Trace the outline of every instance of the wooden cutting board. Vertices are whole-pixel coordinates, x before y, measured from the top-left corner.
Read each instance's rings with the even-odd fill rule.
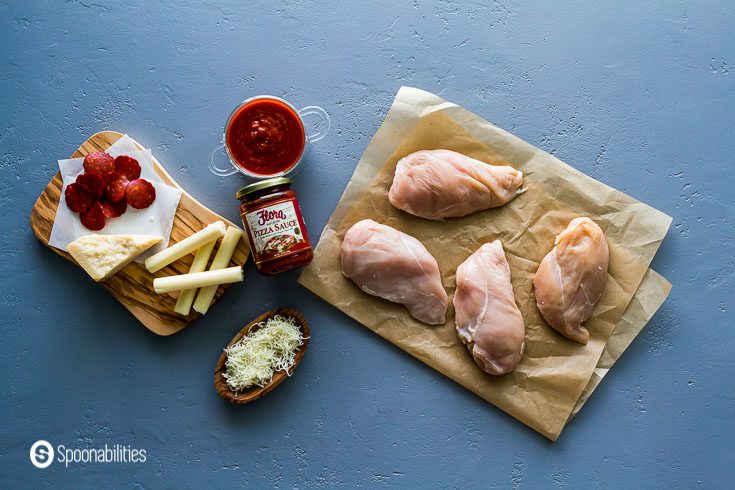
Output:
[[[176,295],[158,295],[153,291],[152,278],[187,273],[195,255],[189,254],[154,274],[149,273],[142,264],[132,263],[101,284],[106,289],[126,307],[146,328],[159,335],[166,336],[177,332],[190,324],[201,316],[192,309],[192,313],[186,317],[176,314],[174,310]],[[177,242],[217,220],[223,220],[228,226],[233,224],[204,206],[183,190],[174,220],[169,245]],[[62,184],[61,174],[57,172],[38,199],[31,212],[30,219],[31,228],[38,239],[47,247],[61,194]],[[113,131],[105,131],[95,134],[83,143],[71,157],[82,157],[94,151],[104,151],[124,135]],[[242,265],[246,262],[249,252],[246,240],[242,240],[238,246],[232,260],[235,265]],[[155,171],[166,184],[181,188],[154,157]],[[213,301],[217,301],[231,285],[219,286]],[[76,263],[70,254],[50,246],[53,251],[71,261]],[[80,274],[86,274],[80,267]],[[142,149],[141,144],[135,144]]]

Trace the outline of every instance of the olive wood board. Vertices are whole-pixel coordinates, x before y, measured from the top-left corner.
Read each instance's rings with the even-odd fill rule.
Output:
[[[193,310],[188,316],[181,316],[174,312],[177,293],[159,295],[154,292],[152,284],[154,277],[188,273],[195,254],[189,254],[152,275],[142,264],[133,262],[100,284],[128,309],[144,326],[156,334],[166,336],[178,332],[202,316]],[[37,238],[45,245],[58,254],[75,263],[71,255],[48,244],[61,194],[62,186],[61,174],[57,172],[35,203],[30,215],[30,225]],[[209,224],[220,220],[229,226],[234,224],[207,208],[182,189],[182,194],[174,219],[170,237],[169,246],[200,230]],[[82,157],[94,151],[104,151],[124,135],[114,131],[103,131],[93,135],[78,148],[70,158]],[[240,241],[232,260],[237,265],[244,265],[249,255],[249,250],[245,240]],[[157,160],[153,157],[154,169],[157,175],[166,183],[177,188],[181,188]],[[213,303],[217,301],[231,285],[227,284],[218,287]],[[141,145],[136,142],[137,146],[142,149]]]
[[[233,392],[222,375],[226,370],[225,362],[228,354],[223,350],[218,360],[214,374],[214,385],[219,395],[227,401],[233,404],[247,404],[264,396],[279,385],[292,374],[301,361],[307,349],[310,336],[308,323],[304,317],[298,310],[291,308],[278,308],[266,312],[253,320],[249,323],[235,335],[225,348],[229,348],[253,330],[254,326],[276,315],[294,318],[300,330],[304,340],[295,355],[294,361],[287,371],[277,371],[268,383],[261,387],[255,386],[239,392]]]

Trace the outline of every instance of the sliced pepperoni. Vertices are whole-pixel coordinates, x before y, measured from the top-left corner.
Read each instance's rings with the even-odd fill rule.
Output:
[[[95,199],[98,199],[102,197],[105,187],[105,181],[99,174],[95,173],[85,173],[78,176],[75,182],[87,188],[92,194]]]
[[[127,203],[124,199],[117,202],[112,202],[106,199],[100,200],[100,202],[104,216],[109,219],[118,217],[125,213],[127,208]]]
[[[92,203],[90,208],[85,211],[80,213],[80,220],[83,226],[90,230],[95,231],[101,230],[105,225],[105,217],[102,206],[99,201]]]
[[[103,175],[115,171],[114,158],[106,152],[96,151],[85,156],[83,165],[85,172],[96,173]]]
[[[115,171],[125,176],[129,180],[131,181],[139,178],[141,174],[141,168],[139,162],[135,159],[126,155],[121,155],[116,157],[114,163]]]
[[[106,182],[104,194],[107,201],[116,202],[123,200],[126,194],[126,188],[129,183],[128,179],[123,175],[116,172],[106,175]]]
[[[128,184],[125,195],[127,203],[135,209],[143,209],[149,207],[154,202],[156,195],[155,187],[148,181],[144,179],[136,179]]]
[[[91,191],[81,184],[73,183],[66,187],[65,192],[66,203],[69,209],[73,212],[82,212],[90,208],[94,200]]]

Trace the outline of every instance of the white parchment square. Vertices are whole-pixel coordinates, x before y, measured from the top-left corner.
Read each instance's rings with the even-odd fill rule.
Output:
[[[48,245],[65,251],[69,243],[82,236],[96,233],[105,235],[120,234],[149,234],[163,237],[163,241],[136,259],[136,262],[143,262],[145,258],[167,247],[176,210],[182,193],[180,189],[165,184],[155,172],[150,149],[138,150],[133,140],[125,134],[106,151],[112,156],[128,155],[138,160],[141,166],[141,177],[151,182],[156,190],[156,198],[152,205],[145,209],[138,210],[128,206],[125,214],[117,218],[107,220],[104,228],[96,232],[87,229],[81,224],[78,213],[74,213],[67,208],[64,192],[67,186],[75,181],[78,175],[83,174],[83,157],[58,161],[63,182],[61,196]]]

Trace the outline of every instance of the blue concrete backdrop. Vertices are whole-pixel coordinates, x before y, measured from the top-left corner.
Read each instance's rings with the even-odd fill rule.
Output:
[[[733,333],[735,256],[733,156],[735,152],[735,9],[732,2],[562,2],[466,1],[317,2],[309,1],[208,2],[70,0],[1,2],[0,11],[0,281],[0,487],[33,486],[313,486],[588,487],[731,487],[735,462],[735,343]],[[372,334],[295,283],[297,272],[266,280],[248,265],[246,284],[235,287],[201,322],[171,338],[159,338],[141,327],[116,301],[77,268],[38,244],[28,228],[29,210],[62,159],[94,132],[105,129],[123,130],[150,147],[180,183],[206,205],[235,221],[237,178],[214,178],[204,163],[232,106],[247,96],[269,92],[303,105],[320,104],[333,115],[333,131],[313,151],[296,184],[312,235],[318,237],[364,149],[401,85],[418,86],[461,104],[598,179],[674,216],[673,226],[652,266],[675,284],[671,296],[557,443],[553,444]],[[249,319],[278,304],[300,308],[313,324],[313,342],[295,377],[253,406],[232,408],[215,395],[211,373],[221,347]],[[149,451],[146,464],[34,468],[27,457],[30,445],[39,438],[73,447],[129,444]]]

